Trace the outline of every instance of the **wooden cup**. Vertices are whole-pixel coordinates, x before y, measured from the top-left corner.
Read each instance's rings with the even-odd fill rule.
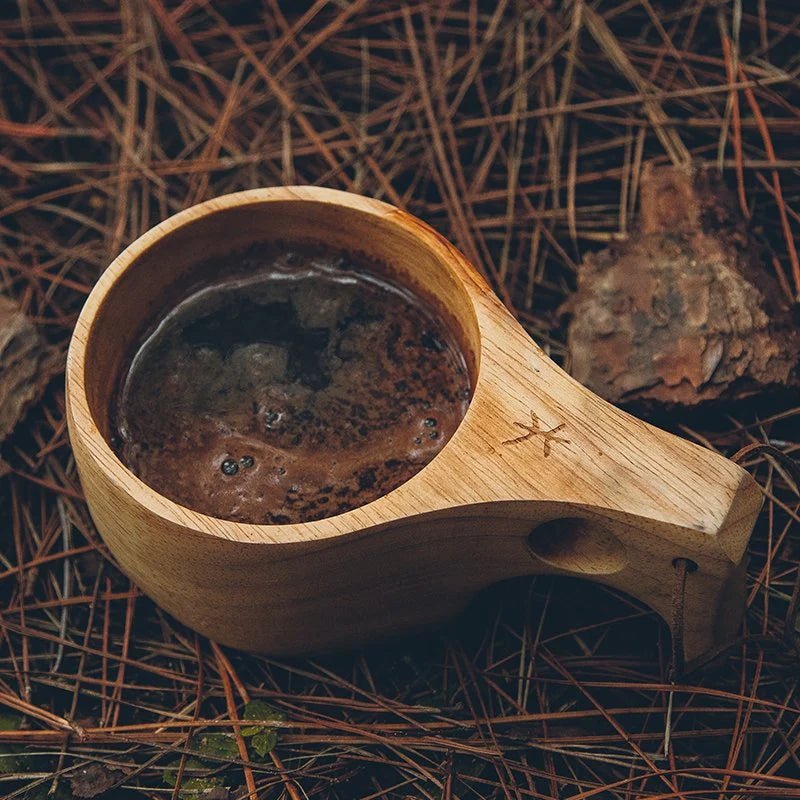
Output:
[[[78,320],[67,362],[68,424],[85,495],[96,525],[125,572],[152,598],[181,621],[223,644],[280,655],[324,651],[433,625],[458,612],[477,591],[507,577],[549,573],[584,577],[626,591],[669,620],[675,559],[688,558],[698,567],[686,580],[684,632],[686,657],[692,659],[736,632],[743,609],[743,556],[763,498],[750,475],[723,457],[642,422],[595,396],[554,364],[530,338],[468,262],[450,243],[418,219],[385,203],[347,193],[314,187],[281,187],[230,194],[192,207],[161,223],[128,247],[101,276]],[[396,279],[417,293],[432,298],[462,341],[472,374],[474,396],[461,426],[433,461],[399,488],[355,510],[311,523],[265,526],[222,521],[172,502],[141,481],[120,462],[110,447],[109,403],[131,344],[166,310],[162,304],[190,279],[193,264],[253,243],[276,238],[318,240],[337,248],[357,250],[392,266]]]

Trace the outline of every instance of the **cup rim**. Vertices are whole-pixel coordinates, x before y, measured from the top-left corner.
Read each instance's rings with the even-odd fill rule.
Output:
[[[418,218],[388,203],[350,192],[315,186],[281,186],[252,189],[218,196],[183,210],[157,224],[127,246],[109,265],[93,287],[78,317],[68,350],[65,375],[68,422],[71,436],[79,438],[88,455],[112,486],[158,517],[192,531],[238,542],[271,543],[306,542],[310,539],[323,539],[385,525],[413,515],[397,506],[398,494],[429,470],[453,445],[470,414],[471,403],[452,437],[429,463],[393,490],[371,501],[343,513],[313,521],[283,524],[261,524],[230,521],[202,513],[168,498],[140,479],[118,458],[97,425],[87,397],[84,378],[87,367],[87,350],[93,325],[106,297],[120,278],[150,248],[167,236],[198,220],[222,211],[275,201],[323,203],[372,215],[408,231],[434,254],[464,288],[470,302],[469,310],[479,337],[473,385],[473,398],[478,387],[483,333],[475,297],[494,293],[464,256],[444,237]],[[432,506],[416,513],[439,510]]]

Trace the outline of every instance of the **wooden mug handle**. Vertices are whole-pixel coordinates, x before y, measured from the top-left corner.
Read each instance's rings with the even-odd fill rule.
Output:
[[[683,558],[690,568],[685,584],[683,623],[686,657],[692,659],[729,638],[739,625],[744,607],[744,553],[763,499],[759,488],[750,475],[725,457],[648,424],[600,399],[553,363],[491,294],[475,297],[483,336],[479,383],[467,417],[451,443],[424,475],[429,487],[442,486],[445,474],[460,487],[461,498],[470,493],[497,511],[504,506],[529,525],[527,564],[516,557],[517,572],[545,572],[581,576],[619,588],[646,603],[669,622],[673,616],[674,563]]]

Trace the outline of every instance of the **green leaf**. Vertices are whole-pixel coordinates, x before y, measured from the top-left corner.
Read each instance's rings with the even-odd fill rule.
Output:
[[[224,786],[223,779],[216,777],[194,777],[183,781],[178,797],[190,799],[188,798],[202,797],[202,794],[208,790]]]
[[[181,760],[177,759],[163,768],[162,779],[164,784],[170,787],[175,787],[180,767]],[[199,759],[190,757],[186,759],[184,770],[184,777],[188,771],[194,771],[206,769],[206,766]],[[186,787],[188,779],[184,778],[182,782],[182,787]],[[194,780],[193,778],[188,780]]]
[[[252,700],[246,705],[243,717],[244,720],[275,721],[281,722],[286,720],[286,715],[281,711],[260,700]]]
[[[247,720],[270,721],[282,722],[286,720],[286,715],[281,711],[260,700],[252,700],[247,705],[244,712],[243,719]],[[265,730],[271,730],[259,725],[255,725],[246,727],[241,730],[242,736],[247,737],[254,736]]]
[[[186,759],[179,797],[188,800],[204,797],[204,792],[208,792],[213,789],[222,789],[225,785],[224,778],[212,775],[204,776],[190,775],[199,771],[207,771],[216,767],[203,762],[199,757],[190,757]],[[230,735],[222,733],[211,733],[198,737],[195,741],[195,748],[202,754],[216,758],[239,758],[239,752],[235,739]],[[165,766],[162,775],[162,780],[167,786],[175,787],[181,761],[178,759]]]
[[[0,746],[0,774],[10,774],[22,772],[19,759],[17,753],[10,749],[2,746]]]
[[[4,745],[0,747],[0,774],[11,774],[24,772],[24,757],[20,757],[21,747],[13,745]],[[18,715],[6,713],[0,713],[0,731],[12,731],[21,729],[22,717]]]
[[[204,754],[233,759],[239,758],[239,752],[237,744],[233,736],[223,733],[210,733],[198,737],[195,749]]]
[[[263,759],[275,748],[278,740],[278,729],[261,725],[252,725],[243,728],[241,732],[243,736],[251,737],[251,748]],[[286,715],[281,711],[260,700],[252,700],[246,706],[243,717],[244,720],[266,722],[282,722],[286,720]]]
[[[0,716],[0,731],[10,731],[21,729],[22,717],[17,715],[2,713]]]
[[[179,797],[186,800],[192,800],[203,797],[203,793],[215,788],[224,787],[224,780],[217,776],[191,776],[186,774],[203,770],[208,770],[208,766],[198,758],[190,757],[186,759]],[[165,766],[162,776],[162,780],[167,786],[175,787],[177,780],[180,764],[180,758]]]
[[[252,737],[251,744],[256,753],[263,759],[275,748],[278,740],[278,732],[274,729],[263,729]]]

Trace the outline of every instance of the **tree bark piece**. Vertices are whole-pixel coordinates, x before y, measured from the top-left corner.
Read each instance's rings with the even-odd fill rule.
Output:
[[[716,173],[708,169],[654,168],[646,166],[641,179],[641,204],[638,229],[627,241],[585,258],[578,275],[579,289],[563,308],[572,315],[567,334],[572,374],[576,379],[611,402],[695,405],[710,400],[739,399],[778,385],[796,385],[800,337],[774,278],[761,263],[733,199]]]
[[[39,393],[41,382],[39,378],[43,357],[43,346],[39,335],[34,325],[18,308],[14,302],[0,295],[0,443],[10,434],[29,405]]]

